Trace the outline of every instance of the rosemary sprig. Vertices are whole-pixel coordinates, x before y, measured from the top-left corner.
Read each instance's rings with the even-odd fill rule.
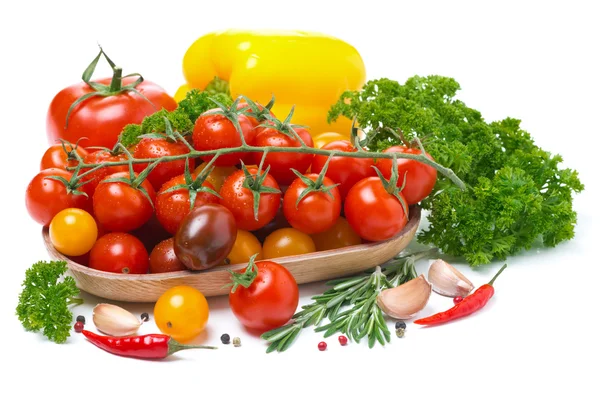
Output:
[[[328,337],[338,332],[345,334],[351,340],[358,342],[363,338],[367,336],[369,347],[373,347],[376,341],[383,345],[391,339],[390,331],[386,324],[383,313],[378,306],[376,300],[377,296],[382,290],[400,285],[417,277],[415,269],[415,262],[419,259],[436,254],[438,249],[435,248],[408,255],[397,257],[383,266],[378,266],[357,276],[338,279],[328,282],[329,289],[322,294],[312,297],[313,302],[303,306],[301,310],[292,317],[292,322],[279,328],[264,333],[261,337],[269,343],[267,352],[287,350],[305,327],[316,326],[315,332],[325,332],[323,337]],[[321,322],[327,317],[330,322],[320,327]]]

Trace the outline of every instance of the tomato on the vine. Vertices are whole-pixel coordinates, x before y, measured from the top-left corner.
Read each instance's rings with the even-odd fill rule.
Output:
[[[150,158],[159,158],[169,156],[183,155],[189,153],[189,149],[186,144],[180,141],[175,141],[165,138],[143,138],[135,147],[133,154],[135,158],[141,159]],[[150,173],[147,178],[155,190],[159,190],[164,183],[173,178],[184,173],[186,161],[185,159],[159,163]],[[138,173],[142,172],[149,164],[144,163],[134,164],[134,171]],[[191,157],[189,160],[189,168],[193,170],[195,162]]]
[[[401,192],[409,204],[416,204],[428,196],[434,188],[437,177],[437,172],[435,168],[415,160],[410,159],[398,158],[396,162],[399,177],[397,184],[399,188],[403,185],[405,173],[406,179],[405,185]],[[392,159],[378,159],[377,166],[386,179],[390,179],[392,168]],[[392,146],[384,151],[384,153],[401,153],[418,155],[422,152],[420,149],[410,148],[403,146]],[[427,152],[426,155],[429,159],[434,160]]]
[[[352,186],[362,179],[377,175],[373,167],[374,163],[373,159],[369,158],[358,158],[342,156],[334,156],[330,161],[325,175],[335,182],[340,184],[338,187],[342,199],[345,199]],[[324,150],[338,151],[343,152],[355,152],[358,150],[347,140],[340,140],[331,142],[323,146]],[[311,172],[319,174],[324,166],[328,158],[327,156],[316,155],[311,166]]]
[[[93,217],[86,211],[75,208],[69,208],[61,211],[55,215],[50,224],[49,229],[49,236],[52,244],[56,250],[65,255],[70,256],[80,256],[89,252],[95,243],[98,235],[97,225]]]
[[[259,173],[258,168],[248,166],[247,170],[252,177],[247,177],[244,171],[240,170],[232,174],[224,183],[220,191],[221,198],[220,203],[226,207],[233,213],[238,229],[246,230],[250,231],[259,229],[269,223],[276,215],[281,202],[281,193],[264,192],[264,188],[279,191],[279,186],[276,181],[270,174],[263,171]],[[259,191],[258,213],[256,219],[254,212],[254,199],[253,192]],[[249,187],[244,187],[245,183]]]
[[[89,266],[90,268],[107,272],[130,274],[144,274],[148,272],[149,260],[148,253],[142,242],[133,235],[126,233],[116,232],[118,233],[107,233],[98,239],[90,251]]]
[[[176,256],[174,248],[174,238],[169,238],[157,244],[150,253],[149,262],[149,273],[159,273],[181,271],[187,270],[184,264]]]
[[[268,235],[263,244],[263,255],[264,259],[271,259],[279,257],[293,256],[315,252],[316,248],[314,242],[310,236],[294,228],[281,228]]]
[[[79,208],[90,212],[92,208],[90,198],[84,194],[75,193],[83,188],[73,190],[73,188],[68,189],[64,182],[50,177],[52,176],[60,178],[69,183],[73,176],[71,172],[62,169],[54,168],[50,168],[41,171],[31,180],[26,190],[26,207],[31,218],[40,224],[48,226],[57,213],[67,208]]]
[[[117,166],[103,167],[91,172],[84,177],[85,183],[84,188],[87,193],[92,196],[98,184],[107,176],[119,172],[124,172],[128,171],[128,165],[119,165]],[[85,164],[101,164],[111,162],[127,161],[127,156],[123,153],[114,153],[108,150],[97,150],[85,156],[83,160]],[[90,169],[84,167],[81,171],[82,174],[90,170]]]
[[[339,217],[334,225],[326,231],[311,235],[312,238],[316,246],[317,251],[321,251],[337,249],[360,244],[362,241],[360,237],[352,228],[348,222],[344,217]]]
[[[133,187],[138,183],[126,182],[130,180],[130,174],[127,172],[120,172],[108,176],[102,181],[98,185],[93,196],[93,205],[94,213],[100,225],[105,229],[109,231],[127,232],[139,228],[151,218],[154,212],[153,205],[156,197],[155,192],[152,186],[147,180],[143,180],[138,187]],[[123,179],[124,181],[108,181],[114,179]],[[138,179],[137,174],[134,178]]]
[[[382,182],[379,177],[369,177],[360,181],[352,187],[347,196],[344,207],[345,216],[354,231],[360,235],[363,239],[371,241],[380,241],[389,239],[399,233],[407,223],[407,216],[401,201],[407,202],[400,193],[398,195],[401,200],[390,194]]]
[[[240,110],[250,113],[254,111],[250,105],[246,102],[241,102],[237,104],[237,109]],[[269,115],[271,117],[275,118],[275,114],[270,110],[266,110],[265,107],[259,104],[256,104],[256,106],[261,114],[262,113]],[[262,123],[255,118],[251,116],[247,116],[254,128],[255,128]]]
[[[286,268],[279,264],[271,261],[251,261],[248,267],[233,274],[233,286],[229,296],[230,307],[235,316],[246,328],[262,332],[280,327],[289,321],[296,311],[299,300],[299,293],[298,286],[293,276]],[[251,283],[247,288],[236,282],[236,279],[252,279]]]
[[[177,286],[169,289],[160,296],[154,307],[154,317],[157,327],[162,333],[170,336],[175,340],[182,343],[189,342],[200,334],[204,329],[209,317],[209,308],[207,300],[201,292],[196,289],[189,286]]]
[[[225,260],[227,264],[240,264],[242,263],[247,264],[252,256],[256,256],[255,260],[262,260],[262,246],[258,239],[250,232],[238,229],[236,238],[233,247]]]
[[[88,154],[88,151],[77,145],[65,144],[55,144],[49,147],[43,155],[40,164],[40,170],[51,168],[55,168],[66,169],[68,167],[76,167],[78,163],[75,153],[83,160]]]
[[[322,183],[316,188],[307,194],[304,193],[308,186],[308,182],[304,182],[302,178],[296,178],[286,190],[283,201],[283,208],[284,214],[289,223],[296,229],[308,234],[313,234],[323,232],[331,228],[340,216],[341,208],[341,199],[339,191],[331,179],[324,177]],[[319,181],[319,175],[312,173],[303,177],[313,182]]]

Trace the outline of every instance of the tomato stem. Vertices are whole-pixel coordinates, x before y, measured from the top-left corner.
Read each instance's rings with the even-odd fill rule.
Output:
[[[114,67],[113,70],[113,75],[110,86],[110,92],[119,92],[122,88],[122,68],[120,67]]]

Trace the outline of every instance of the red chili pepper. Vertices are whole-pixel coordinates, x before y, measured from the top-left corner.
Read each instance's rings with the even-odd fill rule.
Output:
[[[465,298],[453,307],[445,311],[414,321],[415,324],[424,325],[437,325],[472,314],[485,306],[494,293],[493,283],[500,274],[507,266],[506,263],[496,274],[488,284],[485,284],[480,287],[473,293]]]
[[[197,348],[208,349],[216,349],[216,347],[206,346],[184,345],[176,341],[167,335],[159,334],[151,334],[140,336],[118,337],[102,336],[86,330],[81,331],[87,339],[98,347],[113,354],[130,357],[149,359],[159,359],[164,358],[180,350]]]

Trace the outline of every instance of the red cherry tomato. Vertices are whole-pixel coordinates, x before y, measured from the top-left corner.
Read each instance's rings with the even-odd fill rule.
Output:
[[[136,146],[133,154],[135,158],[160,158],[166,156],[182,155],[189,153],[189,149],[186,144],[180,141],[174,142],[167,139],[149,138],[143,138]],[[184,173],[186,161],[183,159],[158,164],[150,173],[147,178],[155,190],[159,190],[164,183],[173,178]],[[134,171],[140,173],[149,165],[145,163],[134,164]],[[195,164],[194,159],[189,159],[189,166],[190,170],[194,170]]]
[[[269,261],[256,261],[257,275],[248,288],[239,286],[229,294],[229,301],[231,309],[238,320],[247,328],[261,332],[277,328],[288,322],[295,312],[299,301],[299,293],[297,284],[291,273],[284,267],[277,263]],[[245,269],[238,272],[243,273]]]
[[[77,153],[83,160],[89,153],[83,148],[78,146],[68,144],[62,145],[64,144],[55,144],[48,148],[42,157],[40,164],[40,170],[51,168],[55,168],[66,169],[68,167],[75,167],[78,163],[73,153]],[[66,148],[67,152],[64,152]]]
[[[245,102],[239,102],[237,106],[238,111],[239,110],[243,110],[248,112],[252,112],[253,111],[249,104]],[[253,117],[247,116],[250,121],[255,128],[260,124],[262,123],[257,120],[257,119]],[[257,104],[259,110],[263,111],[264,110],[264,106]],[[275,116],[272,111],[269,110],[269,115],[275,118]]]
[[[242,145],[240,135],[232,122],[223,115],[208,115],[205,113],[196,120],[192,136],[195,149],[201,151],[238,147]],[[244,137],[247,144],[253,144],[256,133],[253,125],[245,115],[240,114],[237,117]],[[246,153],[233,153],[220,156],[214,163],[215,166],[232,166],[240,163],[240,159],[244,159],[249,155]],[[201,158],[208,163],[214,156],[206,156]],[[207,113],[215,111],[214,109],[207,111]]]
[[[108,233],[98,239],[90,252],[89,268],[108,272],[130,274],[144,274],[148,272],[149,261],[147,252],[142,242],[133,235],[125,233]]]
[[[313,159],[313,154],[277,152],[272,152],[267,154],[263,167],[271,166],[269,173],[273,176],[278,183],[282,185],[289,185],[297,176],[290,170],[293,168],[301,173],[306,173]],[[292,148],[300,147],[301,143],[296,139],[285,134],[273,128],[264,128],[259,131],[255,140],[255,146],[261,147],[266,146]],[[300,128],[295,128],[295,131],[308,147],[313,147],[313,141],[311,135],[306,129]],[[256,165],[260,165],[263,153],[253,153],[252,156]]]
[[[370,177],[360,181],[352,187],[347,196],[344,207],[345,216],[354,231],[359,234],[362,238],[371,241],[377,241],[386,240],[396,235],[403,229],[407,222],[407,216],[404,212],[402,205],[396,197],[386,191],[379,177]]]
[[[256,230],[266,225],[275,218],[281,202],[281,193],[260,193],[258,213],[258,219],[255,219],[254,212],[254,203],[252,191],[242,186],[246,179],[244,171],[240,170],[230,175],[224,183],[220,191],[221,198],[220,203],[231,211],[235,218],[238,229],[250,231]],[[269,173],[266,177],[262,185],[279,190],[279,186]],[[256,175],[259,169],[255,167],[247,167],[250,174]]]
[[[94,171],[84,177],[85,182],[87,182],[84,186],[85,191],[92,197],[98,184],[107,176],[119,172],[128,172],[128,165],[121,165],[116,166],[104,167]],[[127,156],[123,153],[113,154],[109,151],[105,150],[98,150],[88,154],[84,159],[84,163],[89,164],[100,164],[108,162],[127,161]],[[81,173],[87,172],[90,169],[84,168]]]
[[[87,138],[86,147],[97,146],[113,148],[124,126],[128,124],[139,124],[144,117],[164,108],[171,112],[177,105],[173,98],[157,85],[146,80],[135,87],[139,94],[130,91],[111,96],[94,96],[83,101],[72,110],[66,129],[67,115],[68,111],[72,104],[81,97],[94,91],[87,83],[81,82],[68,87],[59,92],[51,102],[47,115],[47,134],[49,144],[55,144],[60,137],[72,143],[83,137]],[[122,79],[123,86],[133,83],[138,78],[132,77]],[[111,78],[96,80],[101,84],[110,85]]]
[[[181,175],[171,179],[162,186],[157,196],[155,205],[157,218],[163,227],[171,234],[175,235],[182,221],[189,213],[191,209],[190,204],[189,190],[185,188],[167,192],[170,189],[179,185],[185,184],[185,176]],[[198,192],[194,203],[194,207],[210,203],[219,204],[219,198],[211,193],[203,192]],[[201,186],[214,190],[216,189],[210,182],[206,181]]]
[[[336,156],[331,159],[326,174],[332,181],[339,184],[338,188],[340,192],[340,197],[344,200],[352,186],[361,180],[367,177],[376,176],[376,172],[373,167],[375,162],[370,158],[355,158]],[[339,151],[344,152],[355,152],[358,150],[347,140],[334,141],[324,145],[322,149]],[[328,158],[329,157],[318,155],[315,156],[311,166],[311,172],[318,174],[321,172]]]
[[[174,238],[169,238],[156,245],[150,254],[149,261],[150,273],[159,273],[181,271],[187,270],[184,264],[176,256],[174,248]]]
[[[398,158],[397,160],[398,176],[398,187],[402,187],[406,173],[406,182],[402,192],[408,204],[416,204],[428,196],[431,192],[436,183],[437,175],[436,169],[430,166],[414,160]],[[381,159],[377,161],[377,166],[384,176],[389,180],[392,170],[392,159]],[[404,146],[394,146],[385,150],[384,153],[391,153],[393,152],[411,154],[422,154],[419,149],[408,148]],[[428,158],[433,159],[429,154],[425,154]]]
[[[299,198],[307,186],[300,178],[296,178],[288,188],[284,196],[283,205],[284,214],[289,223],[296,229],[308,234],[314,234],[326,231],[332,227],[336,222],[340,215],[341,209],[341,199],[337,187],[332,187],[328,193],[318,191],[312,192],[307,195],[297,204]],[[330,186],[334,185],[333,181],[325,176],[323,183],[324,186]],[[318,175],[312,173],[305,176],[314,182],[318,179]]]
[[[143,181],[140,187],[146,190],[150,200],[143,194],[141,190],[134,188],[128,184],[123,182],[107,182],[108,179],[119,178],[129,179],[129,172],[120,172],[108,176],[102,181],[98,185],[93,196],[93,204],[94,214],[102,227],[109,231],[114,231],[127,232],[138,228],[145,224],[152,216],[154,212],[153,206],[156,195],[152,185],[146,180]]]
[[[57,168],[50,168],[41,171],[31,180],[26,190],[26,207],[28,212],[32,219],[44,226],[48,226],[57,213],[67,208],[78,208],[90,212],[92,210],[90,198],[83,195],[68,193],[66,186],[62,182],[47,177],[54,176],[61,177],[70,182],[73,173]]]

